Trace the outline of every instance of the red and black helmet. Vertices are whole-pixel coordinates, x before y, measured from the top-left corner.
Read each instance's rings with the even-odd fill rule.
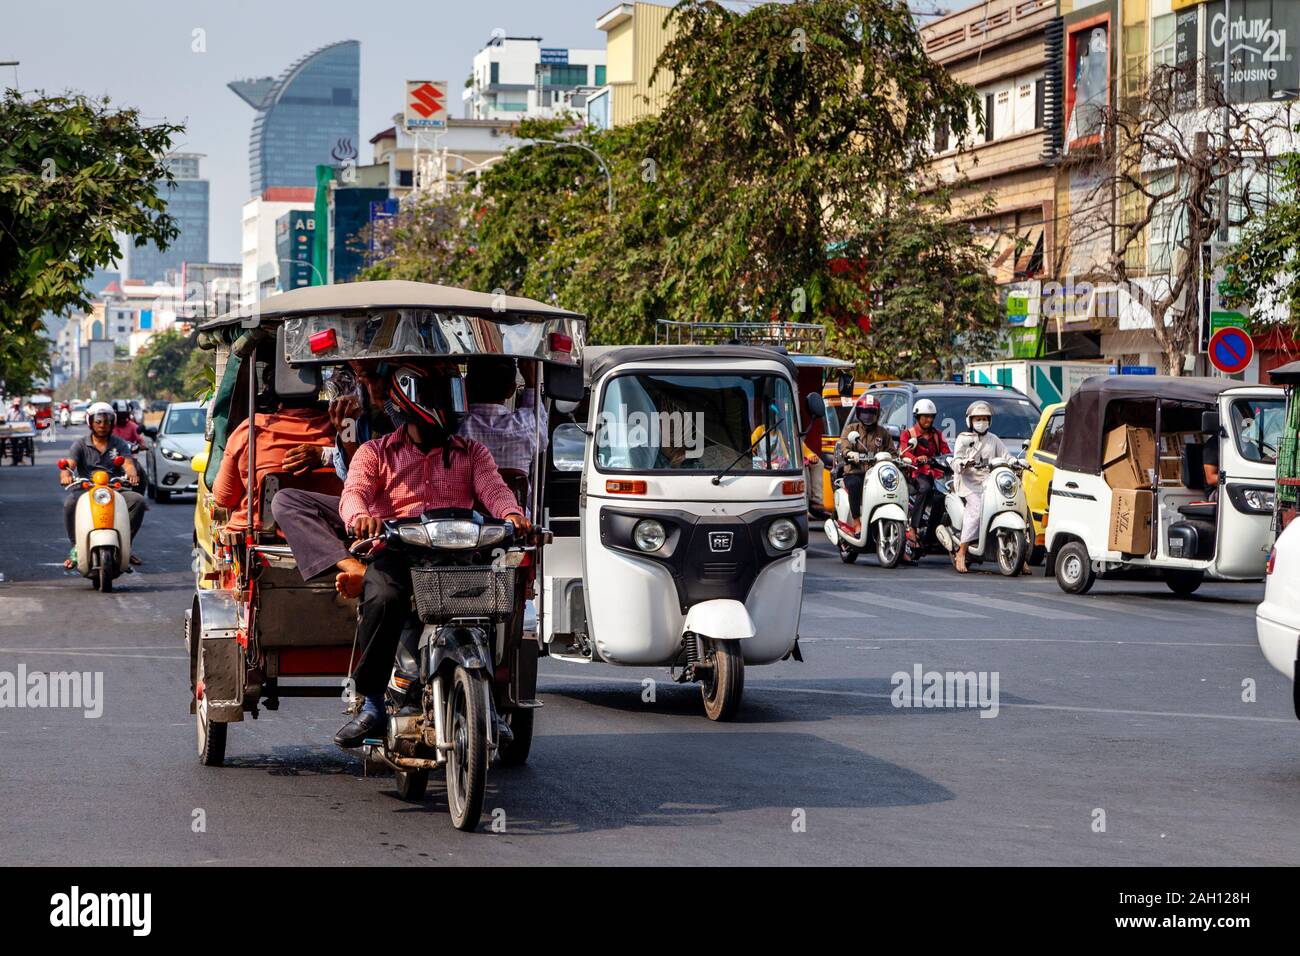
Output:
[[[856,403],[856,409],[859,414],[868,411],[872,411],[879,415],[882,409],[880,402],[876,395],[868,393],[861,396]]]
[[[410,420],[444,428],[449,433],[456,431],[466,410],[464,385],[457,369],[441,367],[424,367],[413,364],[402,364],[393,368],[390,393],[392,401]]]

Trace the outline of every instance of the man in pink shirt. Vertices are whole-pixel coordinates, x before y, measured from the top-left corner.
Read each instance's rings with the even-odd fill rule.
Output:
[[[527,530],[528,523],[514,496],[500,476],[490,452],[480,443],[454,434],[465,407],[463,385],[455,369],[407,364],[394,369],[390,397],[408,424],[393,433],[360,446],[352,459],[338,509],[344,524],[358,539],[378,535],[385,520],[419,515],[426,510],[444,508],[473,509],[476,502],[493,517],[511,521],[519,532]],[[365,738],[381,735],[386,718],[382,701],[403,627],[411,617],[411,586],[409,562],[396,551],[383,551],[360,574],[345,570],[338,575],[338,590],[355,594],[358,576],[361,594],[357,638],[362,653],[353,674],[357,693],[365,697],[361,712],[334,736],[339,747],[358,747]]]

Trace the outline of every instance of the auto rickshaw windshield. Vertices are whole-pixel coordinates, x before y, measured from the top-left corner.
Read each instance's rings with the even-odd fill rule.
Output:
[[[715,373],[635,372],[614,376],[604,390],[596,431],[597,467],[602,470],[651,471],[692,470],[718,472],[736,463],[732,473],[763,471],[800,471],[802,466],[795,405],[789,382],[782,376],[765,373]]]
[[[1279,399],[1240,398],[1233,401],[1231,407],[1232,431],[1236,438],[1239,452],[1245,460],[1272,464],[1276,462],[1285,424],[1285,400]]]

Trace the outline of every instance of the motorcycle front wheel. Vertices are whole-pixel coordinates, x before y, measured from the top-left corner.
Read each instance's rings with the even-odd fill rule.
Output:
[[[1003,530],[997,532],[996,546],[997,550],[997,561],[1000,573],[1005,576],[1013,577],[1020,574],[1025,561],[1026,553],[1026,539],[1023,533],[1019,533],[1015,531]]]
[[[876,556],[881,567],[891,569],[897,567],[903,557],[905,540],[904,531],[904,523],[900,520],[882,519],[876,522],[875,529]]]
[[[116,549],[110,546],[102,546],[92,551],[92,583],[95,589],[103,593],[110,593],[113,588],[113,568],[117,560]]]
[[[478,826],[483,806],[488,760],[488,721],[490,717],[487,704],[485,680],[478,674],[459,666],[455,670],[448,702],[448,725],[452,746],[447,756],[446,769],[447,798],[453,826],[462,831],[472,831]]]

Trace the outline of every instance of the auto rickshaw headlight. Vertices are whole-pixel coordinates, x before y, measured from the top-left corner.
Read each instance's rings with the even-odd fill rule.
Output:
[[[1266,490],[1249,488],[1243,491],[1241,496],[1249,510],[1258,513],[1273,512],[1275,503],[1275,492]]]
[[[787,518],[779,518],[770,524],[767,531],[767,539],[772,548],[779,551],[787,551],[794,547],[798,539],[798,529],[794,522]]]
[[[881,484],[886,490],[891,491],[895,490],[898,486],[900,474],[897,468],[892,465],[881,465],[879,468],[879,479]]]
[[[1016,493],[1018,480],[1013,474],[1008,471],[1002,471],[997,475],[996,484],[999,491],[1004,497],[1010,498]]]
[[[655,552],[662,548],[667,538],[666,531],[661,522],[653,519],[644,519],[637,523],[633,530],[633,540],[637,548],[644,552]]]
[[[101,486],[95,488],[92,493],[92,498],[95,503],[101,505],[107,505],[111,503],[112,499],[112,493],[108,488]]]

